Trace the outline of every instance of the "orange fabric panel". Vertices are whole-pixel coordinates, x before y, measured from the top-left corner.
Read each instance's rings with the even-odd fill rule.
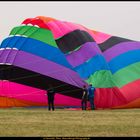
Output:
[[[125,105],[113,107],[113,109],[117,109],[128,108],[140,108],[140,97],[139,99],[135,99],[137,100],[132,101],[129,103]]]
[[[44,22],[48,22],[56,20],[56,19],[49,17],[39,16],[35,17],[38,18],[44,21]]]
[[[99,31],[90,30],[95,34],[99,33],[97,32]]]
[[[27,101],[19,100],[12,98],[4,97],[0,97],[0,106],[1,108],[12,107],[20,107],[35,106],[46,106],[47,104],[34,103],[32,102]]]

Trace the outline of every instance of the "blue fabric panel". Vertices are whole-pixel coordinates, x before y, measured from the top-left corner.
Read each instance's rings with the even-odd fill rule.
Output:
[[[18,36],[13,36],[15,37],[10,37],[4,40],[1,45],[1,48],[9,47],[12,48],[18,48],[20,50],[31,53],[35,55],[40,56],[40,57],[45,58],[54,62],[62,65],[68,68],[73,69],[71,65],[69,64],[64,55],[58,48],[54,47],[40,41],[34,39]]]
[[[99,70],[109,70],[108,66],[103,56],[101,55],[97,55],[93,57],[88,61],[74,68],[75,72],[76,70],[82,78],[87,79],[90,75]]]
[[[140,50],[132,50],[134,51],[129,51],[116,57],[113,59],[108,63],[111,71],[113,74],[119,70],[128,66],[134,63],[139,62],[140,62]]]

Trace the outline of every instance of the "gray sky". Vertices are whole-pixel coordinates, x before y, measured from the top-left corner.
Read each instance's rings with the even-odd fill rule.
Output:
[[[80,1],[74,2],[67,1],[61,2],[63,1],[43,2],[34,2],[36,1],[24,2],[16,1],[10,2],[6,2],[2,1],[4,2],[0,2],[0,40],[1,41],[7,36],[12,28],[19,25],[24,19],[29,18],[35,17],[40,15],[43,16],[53,17],[54,18],[65,21],[68,21],[81,24],[85,26],[94,30],[99,31],[113,35],[114,35],[130,39],[140,41],[140,2],[131,2],[133,1],[127,2],[119,2],[121,1],[115,2],[100,2],[91,2],[82,2],[84,1],[78,2]]]

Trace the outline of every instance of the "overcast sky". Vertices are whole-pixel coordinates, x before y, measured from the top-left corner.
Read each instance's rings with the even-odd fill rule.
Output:
[[[20,2],[21,1],[6,2],[2,1],[4,2],[0,2],[0,41],[2,41],[9,33],[12,28],[19,25],[24,19],[39,16],[39,15],[51,17],[65,21],[68,21],[81,24],[85,26],[94,30],[122,37],[134,40],[140,41],[140,2],[131,2],[133,1],[123,2],[120,1],[116,2],[115,1],[109,2],[110,1],[102,2],[91,2],[93,1],[86,2],[80,1],[82,2],[67,1],[61,2],[63,1],[38,2],[40,1]]]

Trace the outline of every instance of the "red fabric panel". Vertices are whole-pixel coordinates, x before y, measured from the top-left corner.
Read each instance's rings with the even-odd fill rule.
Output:
[[[140,106],[140,102],[139,104],[137,100],[140,98],[140,79],[139,79],[135,81],[134,81],[130,83],[129,83],[121,88],[120,89],[116,87],[114,88],[97,88],[95,94],[95,104],[96,108],[131,108]]]
[[[127,100],[125,99],[123,95],[117,87],[113,87],[115,88],[97,88],[95,94],[95,101],[94,99],[95,106],[97,109],[100,108],[111,108],[115,106],[123,105],[127,103]]]
[[[25,19],[22,23],[22,24],[25,23],[23,24],[28,24],[30,21],[34,19],[35,18],[29,18]]]
[[[29,18],[31,19],[27,19],[22,22],[22,24],[28,24],[37,25],[41,28],[47,29],[50,30],[48,26],[47,25],[43,20],[34,18],[35,19],[31,18],[33,19]]]
[[[140,98],[140,79],[137,80],[132,82],[127,84],[127,85],[124,86],[120,89],[124,96],[127,100],[129,102],[136,99],[136,98]]]

